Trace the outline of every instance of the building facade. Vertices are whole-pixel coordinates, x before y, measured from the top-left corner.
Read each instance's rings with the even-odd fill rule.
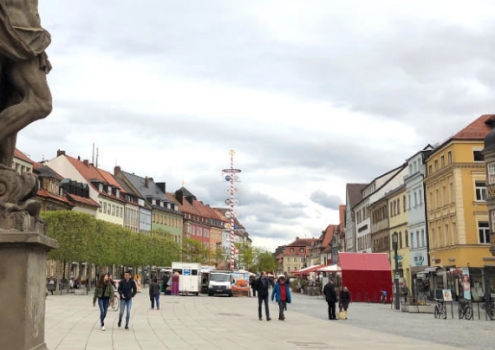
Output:
[[[346,193],[345,216],[345,251],[352,252],[357,252],[356,237],[355,213],[353,210],[356,204],[362,200],[362,191],[366,186],[366,184],[350,183],[346,185]]]

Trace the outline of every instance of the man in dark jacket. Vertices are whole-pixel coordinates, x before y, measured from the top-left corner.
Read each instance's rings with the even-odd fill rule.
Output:
[[[137,288],[135,282],[131,278],[131,271],[126,271],[123,278],[120,282],[118,289],[119,294],[120,298],[120,307],[119,316],[118,327],[121,327],[122,319],[124,311],[124,307],[128,308],[127,309],[126,316],[126,322],[125,329],[128,330],[129,328],[130,313],[132,305],[132,298],[137,294]]]
[[[329,280],[327,284],[325,285],[323,293],[324,293],[326,301],[328,304],[328,311],[329,319],[332,320],[336,320],[336,307],[337,297],[335,289],[332,280]]]
[[[260,322],[262,319],[262,304],[264,301],[265,305],[265,312],[267,321],[271,320],[269,313],[268,299],[269,297],[269,281],[268,281],[266,272],[262,272],[261,277],[257,280],[255,285],[258,296],[258,312]]]

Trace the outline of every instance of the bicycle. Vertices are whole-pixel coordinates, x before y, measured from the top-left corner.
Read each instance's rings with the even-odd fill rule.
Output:
[[[109,305],[113,311],[118,311],[120,303],[119,301],[120,297],[118,292],[116,290],[114,293],[113,303]]]
[[[485,309],[486,313],[491,320],[495,320],[495,305],[493,301],[485,301],[485,302],[482,306],[483,309]]]
[[[473,317],[473,310],[468,300],[464,298],[459,298],[459,319],[463,319],[464,318],[467,320],[471,320]]]
[[[447,317],[447,312],[444,301],[443,299],[436,299],[437,303],[435,307],[434,316],[436,319],[440,319],[441,318],[446,319]]]

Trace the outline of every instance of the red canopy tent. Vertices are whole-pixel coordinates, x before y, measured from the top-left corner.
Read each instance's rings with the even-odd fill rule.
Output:
[[[357,302],[379,302],[384,289],[387,293],[388,302],[392,293],[392,279],[390,262],[386,253],[339,253],[339,261],[342,272],[342,286],[346,286],[351,293],[352,301]]]

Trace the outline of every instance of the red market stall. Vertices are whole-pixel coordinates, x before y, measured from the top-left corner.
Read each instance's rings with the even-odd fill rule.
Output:
[[[351,291],[352,302],[379,302],[383,291],[387,291],[387,302],[389,302],[392,294],[392,285],[391,268],[387,253],[349,253],[339,253],[339,261],[342,273],[342,286],[346,286]]]

